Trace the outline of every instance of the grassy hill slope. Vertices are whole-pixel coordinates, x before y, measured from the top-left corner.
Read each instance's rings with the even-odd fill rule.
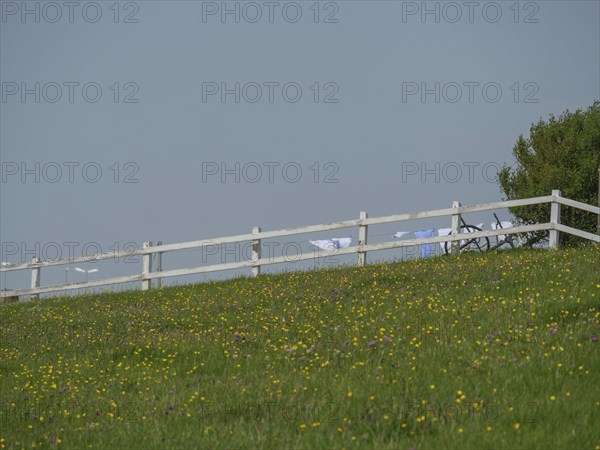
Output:
[[[2,448],[252,448],[600,448],[600,246],[581,250],[547,251],[519,250],[340,269],[265,276],[153,290],[43,300],[0,307],[0,428]]]

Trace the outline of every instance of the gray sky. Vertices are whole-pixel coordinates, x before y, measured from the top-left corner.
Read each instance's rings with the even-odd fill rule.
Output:
[[[585,108],[600,97],[600,1],[464,2],[341,1],[337,2],[226,2],[230,13],[223,16],[223,2],[168,1],[106,2],[2,2],[0,137],[2,176],[0,199],[2,260],[14,263],[29,261],[36,246],[52,258],[58,245],[63,257],[80,256],[86,244],[95,243],[104,251],[147,240],[169,243],[245,233],[255,225],[267,230],[356,218],[361,209],[373,216],[448,207],[454,199],[469,204],[501,200],[501,193],[493,177],[498,166],[513,163],[511,150],[519,134],[527,134],[531,123],[568,109]],[[103,264],[102,276],[139,273],[140,264]],[[449,226],[439,220],[392,225],[381,232]],[[63,267],[43,272],[43,284],[63,281]],[[9,273],[9,287],[26,287],[30,274]],[[173,256],[167,268],[182,267],[198,259],[191,254],[178,260]],[[308,237],[357,235],[356,229]],[[222,163],[231,171],[222,181]],[[472,220],[490,222],[490,214]]]

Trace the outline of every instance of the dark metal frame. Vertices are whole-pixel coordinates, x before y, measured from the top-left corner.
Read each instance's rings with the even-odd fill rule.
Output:
[[[491,245],[488,237],[472,238],[467,238],[460,241],[459,252],[468,251],[476,251],[483,252],[497,249],[505,244],[509,244],[513,248],[515,247],[514,243],[514,239],[512,235],[507,234],[501,239],[496,235],[496,245]],[[462,230],[467,231],[464,233],[467,237],[469,232],[479,231],[483,231],[482,229],[474,225],[467,224],[461,216],[462,225],[460,226],[461,234],[463,234]],[[448,241],[444,243],[444,254],[451,254],[451,242]],[[495,213],[493,213],[497,224],[497,229],[502,229],[501,222]]]

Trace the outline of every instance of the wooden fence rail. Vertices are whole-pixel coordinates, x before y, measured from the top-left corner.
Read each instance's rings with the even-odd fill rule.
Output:
[[[254,227],[251,233],[232,236],[168,244],[144,242],[141,249],[104,253],[91,256],[42,261],[35,257],[30,263],[10,264],[0,268],[0,272],[20,270],[31,270],[31,288],[0,291],[0,298],[16,297],[26,295],[37,298],[40,294],[88,288],[140,281],[142,290],[150,289],[155,278],[161,287],[163,278],[235,269],[251,268],[252,277],[260,274],[262,266],[291,262],[288,256],[263,258],[261,254],[261,241],[265,239],[347,228],[358,227],[358,245],[346,248],[337,249],[334,255],[357,254],[359,267],[366,265],[368,252],[393,249],[424,244],[451,242],[451,253],[458,254],[459,241],[465,239],[466,233],[460,233],[461,214],[505,208],[550,203],[550,219],[548,223],[521,226],[510,228],[468,233],[468,239],[541,231],[549,231],[549,248],[558,248],[559,232],[568,233],[600,244],[600,236],[560,224],[561,206],[568,206],[592,213],[600,216],[600,208],[562,197],[560,191],[553,190],[552,195],[532,198],[465,206],[455,201],[450,208],[370,218],[366,212],[361,212],[358,219],[270,231],[263,231],[258,227]],[[142,255],[142,274],[123,276],[85,282],[45,286],[41,286],[41,269],[45,267],[119,258]],[[252,251],[251,258],[247,260],[179,269],[163,270],[162,263],[162,255],[167,252],[211,246],[247,241]],[[444,216],[451,216],[452,235],[415,239],[399,240],[373,244],[368,244],[368,226],[373,225]],[[329,256],[328,252],[320,256],[313,254],[300,255],[293,258],[293,262]],[[156,254],[156,271],[152,270],[153,254]]]

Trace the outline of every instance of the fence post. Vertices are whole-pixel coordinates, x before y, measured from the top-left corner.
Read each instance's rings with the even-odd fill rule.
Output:
[[[151,280],[144,278],[151,272],[152,266],[152,253],[145,253],[142,257],[142,262],[143,266],[142,271],[143,278],[142,283],[142,290],[149,290],[151,286]],[[150,241],[144,241],[143,244],[143,249],[150,247],[153,243]]]
[[[252,241],[252,261],[258,261],[261,257],[261,239],[256,239]],[[252,265],[252,277],[256,277],[256,276],[260,275],[261,269],[261,265]],[[261,231],[261,227],[253,227],[252,234],[259,234]]]
[[[358,243],[359,247],[358,256],[358,266],[361,267],[365,266],[367,261],[367,251],[361,251],[360,248],[367,244],[368,226],[361,223],[359,226],[359,230]],[[367,212],[361,210],[359,217],[361,221],[368,218]]]
[[[460,220],[461,216],[459,212],[453,212],[451,220],[451,234],[455,236],[460,233]],[[460,250],[460,241],[451,241],[451,255],[458,255]],[[453,209],[459,208],[462,204],[458,201],[453,201],[452,204]]]
[[[33,267],[32,270],[31,287],[32,289],[40,287],[40,285],[41,267]],[[31,300],[38,300],[39,298],[39,294],[32,294],[30,297]],[[36,264],[40,262],[39,258],[38,257],[34,257],[33,259],[32,257],[32,264]]]
[[[560,224],[561,208],[561,204],[553,201],[551,204],[551,212],[550,221],[551,225]],[[554,249],[559,249],[559,231],[555,229],[551,229],[549,235],[549,248]],[[552,196],[561,197],[561,190],[552,190]]]
[[[156,260],[156,271],[162,271],[162,256],[164,252],[159,252],[155,255],[157,255]],[[158,278],[157,281],[157,286],[158,288],[162,288],[162,278]],[[162,245],[162,241],[158,241],[157,245],[160,246]]]

